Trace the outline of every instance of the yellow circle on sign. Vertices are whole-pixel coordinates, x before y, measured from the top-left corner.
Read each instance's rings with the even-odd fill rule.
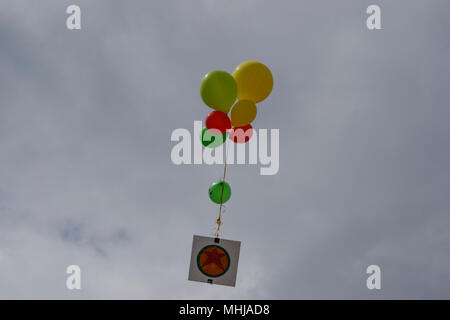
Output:
[[[212,277],[219,277],[227,272],[230,264],[230,258],[227,252],[222,247],[215,245],[210,245],[203,248],[199,253],[197,259],[197,265],[201,272],[207,276]]]

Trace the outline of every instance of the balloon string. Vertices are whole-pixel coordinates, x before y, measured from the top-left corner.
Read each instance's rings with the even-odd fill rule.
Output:
[[[223,201],[223,197],[225,182],[226,173],[227,165],[227,152],[228,146],[227,148],[228,142],[229,141],[226,141],[225,146],[225,155],[224,170],[222,184],[222,188],[220,200],[219,213],[217,220],[216,219],[217,227],[215,232],[215,236],[218,237],[219,237],[220,233],[220,229],[222,224],[221,219],[222,215]]]

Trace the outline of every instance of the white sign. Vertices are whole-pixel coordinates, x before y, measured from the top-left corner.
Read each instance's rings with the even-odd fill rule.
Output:
[[[235,287],[241,242],[232,240],[194,235],[188,280],[231,286]]]

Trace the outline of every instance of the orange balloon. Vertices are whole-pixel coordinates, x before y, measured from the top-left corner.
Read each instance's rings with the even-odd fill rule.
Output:
[[[241,100],[236,103],[233,107],[231,111],[230,115],[232,126],[237,127],[241,127],[249,124],[253,122],[256,117],[257,113],[257,109],[256,105],[252,101],[246,100]]]

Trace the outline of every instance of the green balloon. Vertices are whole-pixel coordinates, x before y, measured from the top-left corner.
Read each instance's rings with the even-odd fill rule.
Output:
[[[213,109],[222,111],[228,113],[231,107],[234,103],[237,97],[237,85],[235,79],[228,73],[224,71],[218,70],[214,70],[209,72],[205,75],[201,81],[200,88],[200,93],[201,97],[205,104]]]
[[[219,134],[214,133],[215,130],[212,131],[204,127],[201,133],[200,138],[200,139],[202,143],[205,147],[214,148],[215,148],[221,145],[226,141],[228,134],[229,133],[223,133],[225,134],[217,133]]]
[[[231,193],[231,189],[228,183],[223,181],[216,181],[210,186],[209,191],[209,196],[212,201],[217,204],[225,203],[230,199]]]

